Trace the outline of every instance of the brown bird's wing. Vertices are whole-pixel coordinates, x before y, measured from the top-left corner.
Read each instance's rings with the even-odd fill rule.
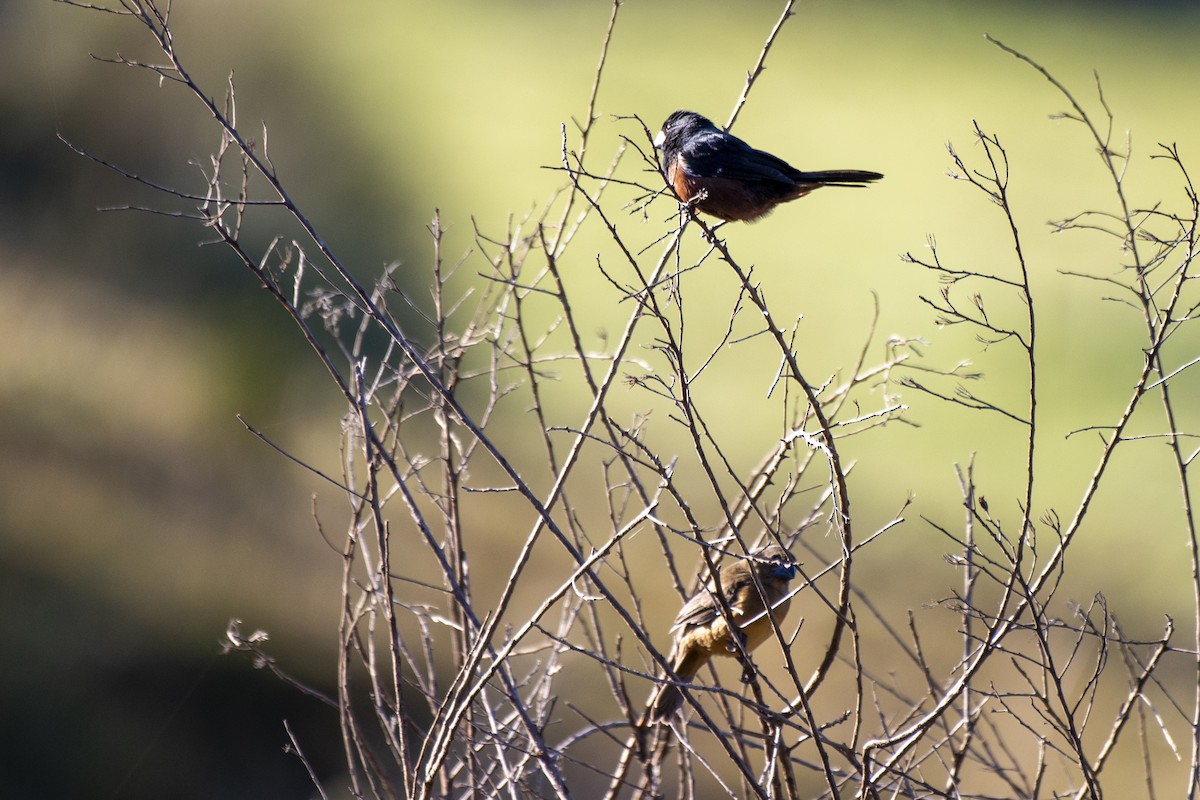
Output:
[[[712,590],[711,585],[706,585],[686,602],[677,615],[670,630],[674,631],[693,626],[706,625],[715,619],[719,614],[716,596]]]
[[[721,616],[718,598],[712,583],[708,582],[705,586],[686,602],[677,615],[671,629],[673,631],[695,626],[708,625]],[[719,571],[718,575],[729,582],[721,586],[726,600],[735,619],[743,615],[744,588],[751,586],[753,582],[748,570],[740,562],[727,567],[734,572]]]

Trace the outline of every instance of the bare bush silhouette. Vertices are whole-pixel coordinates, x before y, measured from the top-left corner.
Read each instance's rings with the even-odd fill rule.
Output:
[[[349,789],[353,797],[644,796],[872,797],[1101,797],[1112,756],[1123,747],[1144,763],[1146,794],[1195,797],[1200,770],[1200,564],[1190,483],[1194,433],[1171,384],[1198,361],[1183,330],[1198,308],[1190,282],[1197,241],[1197,197],[1180,154],[1168,146],[1157,155],[1178,171],[1184,209],[1137,205],[1125,188],[1130,155],[1113,140],[1113,117],[1097,84],[1096,114],[1034,61],[996,41],[1054,84],[1112,182],[1105,205],[1058,223],[1059,229],[1114,237],[1122,261],[1073,278],[1101,281],[1144,322],[1143,367],[1113,419],[1078,426],[1100,440],[1084,494],[1071,509],[1038,507],[1046,407],[1039,305],[1009,191],[1011,165],[1000,137],[977,124],[970,155],[950,148],[954,174],[1010,230],[1012,249],[1002,269],[948,265],[936,245],[906,259],[944,281],[940,295],[923,299],[942,324],[968,327],[993,348],[1015,350],[1025,368],[1021,401],[1013,405],[962,385],[977,374],[929,366],[912,342],[864,330],[861,357],[832,376],[811,376],[796,345],[797,323],[778,319],[761,284],[717,228],[680,206],[677,226],[626,224],[630,216],[674,206],[642,119],[625,117],[620,142],[596,141],[597,96],[622,5],[614,2],[590,99],[574,130],[563,125],[560,169],[567,182],[555,204],[496,233],[477,227],[478,254],[463,263],[441,251],[442,221],[432,219],[427,293],[405,293],[387,272],[368,286],[354,276],[290,195],[261,138],[239,127],[232,78],[220,102],[194,81],[176,51],[168,4],[125,0],[111,8],[154,37],[164,61],[118,61],[178,85],[211,114],[219,140],[198,189],[158,186],[177,206],[154,210],[196,220],[254,275],[287,313],[345,399],[341,474],[322,474],[346,505],[336,532],[316,523],[344,563],[337,696],[322,698],[339,711]],[[883,526],[855,528],[845,441],[904,421],[903,392],[928,394],[1010,429],[1025,449],[1019,516],[990,511],[970,462],[959,467],[963,518],[933,521],[961,578],[936,631],[881,603],[852,569],[860,554],[905,523],[905,501]],[[1102,596],[1076,606],[1059,591],[1068,557],[1117,453],[1150,436],[1167,444],[1167,466],[1152,479],[1176,481],[1183,506],[1176,531],[1189,546],[1195,611],[1183,645],[1171,619],[1151,638],[1124,630]],[[745,687],[706,669],[684,689],[684,717],[651,723],[646,702],[671,675],[664,614],[646,607],[653,588],[667,581],[682,603],[721,565],[773,542],[786,546],[802,566],[788,593],[805,611],[776,622],[761,650],[736,654],[746,667]],[[749,441],[745,420],[713,410],[723,370],[746,359],[764,366],[767,397],[747,411],[779,420],[770,437]],[[597,349],[588,345],[591,298],[580,295],[572,276],[585,267],[605,275],[625,323]],[[241,235],[246,218],[266,208],[282,210],[304,233],[255,251]],[[727,314],[717,325],[692,315],[688,288],[700,273],[728,285]],[[728,118],[734,124],[793,8],[787,2]],[[265,648],[265,635],[244,633],[235,621],[226,642],[287,677]],[[1131,423],[1158,406],[1157,430],[1134,434]],[[601,252],[575,248],[582,231],[603,233]],[[484,278],[464,291],[454,279],[466,262]],[[1165,741],[1187,770],[1170,769],[1153,739]],[[952,643],[959,655],[950,662],[930,654]],[[862,638],[868,621],[888,642]]]

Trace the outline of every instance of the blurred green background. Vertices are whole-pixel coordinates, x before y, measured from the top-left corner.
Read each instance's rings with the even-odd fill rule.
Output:
[[[333,677],[340,562],[314,531],[311,496],[336,507],[336,495],[246,433],[237,413],[299,456],[323,464],[336,459],[342,409],[335,391],[273,301],[193,223],[104,207],[162,204],[161,197],[72,153],[55,134],[158,182],[195,187],[217,139],[209,120],[174,86],[88,55],[156,59],[146,34],[129,20],[40,0],[7,0],[0,10],[0,377],[0,719],[4,719],[0,792],[4,797],[306,797],[312,790],[300,763],[283,752],[286,717],[325,779],[339,773],[336,716],[237,658],[216,655],[229,618],[271,631],[271,648],[298,677],[327,689]],[[982,39],[986,32],[1041,61],[1097,113],[1092,71],[1099,70],[1121,144],[1128,128],[1134,147],[1127,185],[1139,204],[1180,203],[1177,174],[1150,158],[1158,142],[1178,142],[1186,160],[1200,148],[1200,115],[1193,100],[1200,16],[1190,3],[800,2],[735,132],[804,168],[863,168],[888,175],[869,191],[823,191],[756,225],[725,229],[731,244],[760,277],[780,320],[804,315],[800,346],[812,349],[811,372],[822,376],[855,359],[879,296],[880,316],[872,360],[888,334],[925,338],[930,361],[945,366],[969,358],[989,374],[981,393],[1007,398],[1005,359],[960,330],[940,330],[917,295],[937,293],[935,281],[898,258],[936,236],[943,257],[985,269],[1012,269],[1002,218],[976,193],[947,178],[946,141],[973,160],[972,120],[1000,136],[1012,159],[1012,193],[1043,304],[1047,441],[1043,506],[1072,511],[1096,453],[1095,440],[1062,439],[1069,428],[1112,422],[1140,363],[1138,319],[1096,285],[1058,275],[1063,268],[1114,276],[1123,259],[1113,239],[1050,233],[1045,221],[1113,204],[1100,164],[1080,126],[1047,118],[1065,104],[1044,79]],[[560,124],[583,114],[610,8],[608,2],[175,2],[172,18],[179,50],[214,97],[234,71],[242,126],[268,125],[271,156],[286,184],[346,263],[366,277],[395,260],[419,287],[431,254],[426,225],[439,208],[451,260],[473,247],[473,223],[499,234],[508,216],[542,208],[559,186]],[[873,531],[915,493],[907,525],[860,568],[909,608],[945,596],[956,575],[936,558],[947,547],[919,517],[956,521],[954,466],[974,454],[994,513],[1014,514],[1021,452],[1009,428],[906,394],[921,428],[893,427],[853,448],[858,530]],[[725,120],[781,3],[627,2],[622,10],[599,99],[594,148],[608,152],[635,129],[606,115],[640,114],[652,127],[679,106]],[[1070,577],[1083,599],[1102,590],[1149,637],[1165,612],[1190,619],[1178,491],[1165,479],[1163,448],[1149,444],[1119,461]],[[738,409],[745,391],[762,396],[770,379],[758,372],[712,403]],[[605,287],[583,247],[571,268],[582,286]],[[650,240],[671,211],[659,200],[638,236]],[[896,556],[911,556],[918,581],[894,581]],[[626,311],[599,311],[600,323],[615,327]],[[1188,375],[1178,397],[1195,397],[1197,381]]]

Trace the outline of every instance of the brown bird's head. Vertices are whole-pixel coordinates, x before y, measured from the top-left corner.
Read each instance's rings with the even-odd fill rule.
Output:
[[[772,544],[756,552],[751,558],[756,563],[760,580],[779,580],[787,583],[795,577],[797,564],[789,552],[779,545]]]

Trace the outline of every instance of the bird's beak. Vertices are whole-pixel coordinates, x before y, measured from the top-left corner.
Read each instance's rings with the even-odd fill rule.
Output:
[[[656,149],[661,149],[662,146],[665,140],[665,132],[660,130],[655,137],[653,141],[653,144]]]

